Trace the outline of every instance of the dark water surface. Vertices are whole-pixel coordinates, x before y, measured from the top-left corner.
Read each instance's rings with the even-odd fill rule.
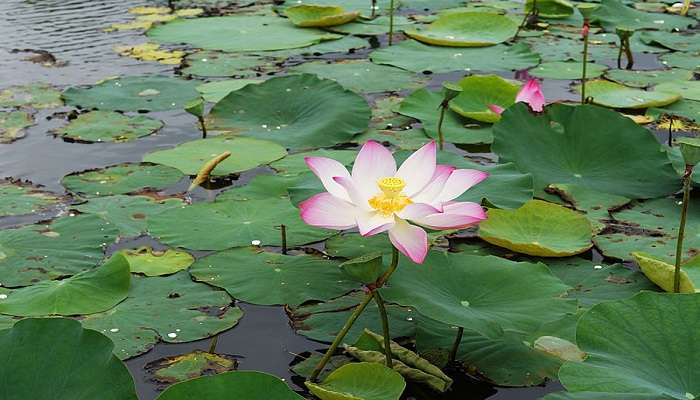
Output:
[[[140,0],[0,0],[0,89],[10,86],[43,81],[62,88],[72,85],[90,84],[110,76],[160,73],[171,75],[173,67],[118,56],[113,50],[114,46],[147,41],[138,31],[105,33],[100,30],[116,22],[129,21],[128,8],[148,3]],[[150,115],[166,122],[165,127],[157,134],[127,143],[101,143],[91,144],[69,143],[51,135],[50,130],[65,123],[65,118],[52,115],[56,110],[38,112],[35,116],[37,124],[29,129],[26,137],[10,145],[0,145],[0,176],[26,179],[59,193],[64,193],[59,181],[67,173],[129,161],[140,161],[144,153],[198,138],[200,134],[192,117],[180,111],[155,113]],[[298,353],[325,347],[294,333],[282,308],[240,304],[245,313],[238,326],[222,334],[216,351],[237,356],[241,369],[266,371],[291,382],[290,364]],[[455,384],[457,389],[443,398],[464,400],[471,399],[530,400],[561,388],[556,382],[545,387],[515,389],[498,389],[481,382],[465,379]],[[151,352],[126,362],[136,381],[141,400],[149,400],[157,397],[157,388],[144,373],[143,366],[149,362],[167,356],[182,354],[195,349],[207,350],[210,340],[183,344],[160,344]],[[14,53],[12,49],[37,49],[49,51],[66,66],[56,68],[46,67],[22,60],[28,53]],[[568,81],[549,81],[542,86],[548,99],[576,99],[575,95],[568,92]],[[35,222],[30,220],[14,220],[10,224]],[[149,242],[151,239],[138,239],[137,242]],[[119,245],[134,245],[133,240]],[[9,223],[0,223],[1,228]],[[58,111],[71,111],[67,108]]]

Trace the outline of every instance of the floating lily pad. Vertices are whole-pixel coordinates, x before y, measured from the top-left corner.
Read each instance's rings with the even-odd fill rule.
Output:
[[[0,283],[6,287],[26,286],[45,280],[73,275],[96,266],[104,256],[104,246],[113,242],[117,236],[117,229],[96,216],[90,215],[60,217],[48,224],[33,225],[0,231]]]
[[[700,81],[686,81],[677,80],[673,81],[670,81],[658,84],[654,89],[655,91],[662,92],[667,92],[675,94],[679,94],[685,99],[691,100],[700,101]]]
[[[488,105],[496,105],[505,109],[515,103],[515,99],[519,90],[519,86],[496,75],[472,75],[461,80],[459,84],[462,88],[462,92],[448,104],[452,110],[463,116],[480,121],[491,123],[498,121],[500,119],[500,115],[490,110]]]
[[[674,53],[663,55],[659,58],[661,63],[670,67],[687,69],[688,70],[696,71],[700,70],[700,52],[690,53],[674,52]]]
[[[279,227],[283,223],[286,227],[288,245],[293,246],[321,240],[331,236],[332,232],[305,225],[299,217],[299,211],[286,199],[271,199],[266,200],[226,201],[211,203],[199,203],[184,207],[174,208],[156,215],[149,220],[149,232],[162,242],[175,247],[181,247],[194,250],[221,250],[233,247],[250,245],[254,240],[259,240],[262,245],[281,246],[281,235]]]
[[[570,61],[555,61],[551,62],[545,62],[534,68],[528,71],[530,75],[540,78],[553,79],[573,80],[582,78],[582,65],[580,62]],[[588,63],[586,74],[587,78],[592,78],[601,76],[608,68],[606,65],[592,63]]]
[[[161,121],[140,115],[134,116],[127,116],[119,113],[107,111],[95,111],[87,113],[81,114],[78,118],[71,121],[67,126],[57,129],[56,132],[64,137],[79,141],[88,142],[125,142],[153,134],[160,129],[163,125]]]
[[[578,186],[574,184],[552,184],[545,190],[549,193],[554,193],[561,197],[564,201],[585,214],[596,232],[603,230],[605,226],[602,221],[610,218],[609,210],[617,209],[629,203],[632,200],[626,197],[598,191],[593,189]]]
[[[209,129],[232,130],[242,134],[275,141],[293,149],[302,149],[336,145],[337,143],[349,141],[354,134],[362,132],[367,128],[371,114],[368,104],[362,97],[344,88],[332,80],[322,79],[310,74],[303,74],[270,79],[259,85],[249,85],[229,95],[214,106],[209,115]]]
[[[489,178],[478,185],[471,188],[457,199],[459,201],[470,201],[479,203],[483,203],[500,208],[517,208],[533,198],[533,179],[531,175],[519,171],[514,164],[510,163],[490,165],[486,166],[467,161],[466,160],[460,163],[456,163],[459,168],[478,169],[489,173]]]
[[[631,252],[641,251],[662,260],[674,260],[680,217],[681,207],[676,200],[669,198],[662,198],[635,204],[634,207],[613,213],[614,222],[610,223],[610,228],[609,232],[595,237],[594,241],[603,254],[607,256],[625,260],[631,259]],[[688,221],[685,234],[683,259],[689,258],[700,252],[700,212],[700,201],[693,199],[689,205]]]
[[[188,19],[180,19],[156,27],[148,31],[147,35],[156,41],[170,43],[185,43],[197,48],[209,50],[219,50],[228,52],[265,51],[306,47],[327,40],[337,39],[341,36],[319,30],[296,28],[290,21],[274,16],[235,15],[231,16]]]
[[[296,0],[286,3],[291,5],[302,4],[312,4],[328,6],[336,6],[340,3],[347,10],[353,12],[358,12],[362,13],[363,17],[369,17],[371,14],[371,3],[369,3],[365,0],[345,0],[341,2],[337,0]],[[386,14],[390,10],[391,0],[377,0],[377,13],[382,14],[382,13]],[[394,8],[398,8],[398,4],[394,4]]]
[[[678,295],[643,292],[630,299],[600,304],[584,314],[578,322],[576,335],[578,346],[590,356],[582,362],[569,362],[564,364],[559,373],[559,378],[564,387],[572,393],[589,392],[594,398],[627,399],[665,398],[672,399],[690,399],[700,392],[700,388],[693,377],[700,366],[694,344],[699,339],[700,330],[695,320],[686,317],[700,311],[700,295]]]
[[[405,389],[406,384],[403,377],[397,372],[381,364],[375,363],[362,362],[347,364],[330,373],[320,384],[306,382],[306,385],[313,394],[323,400],[348,400],[361,399],[384,400],[398,400]]]
[[[181,109],[190,101],[198,97],[196,90],[197,82],[162,76],[132,76],[107,80],[90,87],[72,87],[63,92],[63,97],[68,105],[80,107],[84,109],[91,109],[121,111],[159,111]]]
[[[623,4],[621,0],[601,0],[599,7],[592,11],[591,22],[597,23],[604,27],[607,31],[614,32],[617,27],[624,27],[635,30],[644,29],[671,30],[677,29],[682,30],[687,28],[696,24],[694,19],[666,13],[650,13],[636,10]]]
[[[351,90],[365,93],[396,92],[407,89],[415,89],[426,83],[413,73],[388,66],[375,64],[365,60],[350,60],[333,63],[321,61],[306,63],[289,69],[293,72],[315,74],[321,78],[334,80],[344,87]]]
[[[309,4],[299,4],[285,9],[284,13],[296,26],[305,27],[330,27],[345,24],[354,20],[359,16],[359,12],[347,12],[343,7],[337,6],[328,6]]]
[[[89,400],[97,398],[107,400],[138,400],[131,375],[125,365],[112,354],[114,346],[109,339],[98,333],[81,327],[79,322],[68,319],[50,318],[48,319],[27,319],[19,322],[11,329],[0,331],[0,358],[3,362],[0,368],[0,397],[7,400],[43,399],[64,400]]]
[[[460,253],[438,252],[432,251],[421,268],[399,268],[391,278],[391,286],[381,290],[387,300],[406,306],[414,307],[423,315],[429,315],[440,322],[469,329],[488,337],[497,337],[504,331],[520,332],[526,334],[535,330],[544,323],[560,319],[576,310],[576,302],[562,298],[568,287],[550,273],[545,265],[522,262],[518,263],[494,256],[477,256]]]
[[[353,36],[345,36],[340,39],[322,42],[308,47],[292,49],[263,52],[259,52],[258,54],[266,57],[272,57],[280,59],[303,55],[306,56],[312,55],[317,56],[332,53],[349,53],[355,50],[371,46],[367,40]],[[353,25],[351,24],[353,23],[345,25],[346,26]]]
[[[180,171],[174,168],[162,165],[157,165],[145,163],[124,163],[99,169],[91,170],[70,174],[63,178],[62,183],[69,191],[78,194],[90,196],[107,196],[152,190],[157,191],[175,184],[184,177]]]
[[[431,141],[431,138],[427,136],[426,132],[422,129],[405,129],[395,130],[383,129],[379,130],[371,129],[364,133],[353,137],[352,143],[363,144],[370,140],[374,140],[383,143],[389,143],[401,149],[408,150],[416,150]]]
[[[161,251],[154,250],[149,247],[140,247],[142,248],[131,250],[124,250],[122,254],[128,262],[131,273],[140,273],[149,277],[156,276],[169,275],[180,271],[189,267],[195,260],[193,256],[186,252],[172,249]]]
[[[657,117],[664,114],[682,117],[692,121],[700,122],[700,102],[689,100],[681,100],[677,102],[662,108],[651,108],[647,110],[647,114],[653,116]]]
[[[647,44],[655,45],[659,45],[669,49],[677,51],[692,52],[700,51],[700,34],[686,34],[657,31],[645,31],[640,33],[640,39]]]
[[[46,83],[35,83],[27,85],[11,87],[0,91],[0,107],[28,107],[37,109],[52,108],[59,107],[63,105],[61,98],[61,93],[51,86]]]
[[[566,0],[527,0],[524,7],[525,12],[532,12],[535,4],[537,8],[537,15],[544,18],[550,18],[557,19],[570,17],[574,12],[574,8],[573,4]]]
[[[555,36],[551,33],[541,37],[527,38],[521,39],[530,45],[533,51],[537,53],[541,58],[547,62],[566,61],[573,61],[582,62],[582,56],[583,42],[578,31],[571,37],[565,37]],[[618,49],[608,43],[597,43],[593,40],[589,41],[588,58],[588,62],[596,61],[601,64],[605,61],[616,58],[618,54]]]
[[[430,71],[436,73],[459,71],[506,71],[526,69],[537,65],[540,60],[539,56],[535,53],[524,43],[518,43],[512,46],[499,45],[486,48],[468,48],[460,49],[429,46],[413,40],[406,40],[393,46],[374,51],[370,55],[372,61],[379,64],[385,64],[416,72]]]
[[[308,256],[286,256],[273,253],[261,252],[254,248],[241,248],[223,251],[198,260],[192,267],[190,271],[196,280],[225,289],[232,297],[248,303],[267,305],[301,304],[311,300],[326,300],[337,297],[357,288],[357,284],[347,279],[336,263],[326,259]]]
[[[329,28],[329,30],[340,33],[361,36],[367,36],[384,35],[388,34],[390,26],[390,18],[387,16],[380,16],[373,19],[359,19],[353,22],[346,24]],[[395,15],[394,18],[394,31],[396,32],[409,27],[415,24],[415,22],[405,16]]]
[[[619,108],[640,109],[652,107],[661,107],[677,101],[682,97],[679,93],[672,93],[657,91],[646,91],[638,89],[629,88],[623,85],[605,80],[600,79],[587,82],[586,87],[586,96],[592,97],[593,103],[612,108]],[[577,86],[577,92],[581,90],[580,86]]]
[[[148,363],[145,368],[153,377],[158,383],[171,384],[208,375],[215,375],[235,370],[237,366],[237,362],[235,358],[228,356],[209,353],[200,350],[196,350],[190,353],[164,358]]]
[[[653,282],[666,292],[674,292],[675,270],[675,265],[655,258],[641,252],[634,252],[632,255],[641,270],[648,279]],[[693,257],[685,263],[681,265],[681,270],[679,276],[679,293],[696,293],[700,283],[697,278],[699,277],[700,257]]]
[[[239,308],[230,306],[232,301],[226,293],[203,284],[193,282],[187,272],[183,271],[170,276],[149,278],[132,275],[128,298],[110,310],[103,313],[87,315],[82,321],[84,327],[99,331],[113,340],[116,346],[114,353],[119,358],[126,359],[148,351],[160,340],[171,343],[179,343],[193,341],[207,338],[234,326],[242,316],[242,312]]]
[[[263,80],[249,79],[235,79],[233,80],[214,81],[197,86],[197,90],[201,93],[203,99],[209,102],[217,103],[230,93],[241,89],[247,85],[252,84],[258,84],[263,82]]]
[[[605,73],[606,78],[625,85],[642,88],[665,82],[679,80],[689,80],[693,78],[693,72],[688,70],[673,68],[675,69],[663,70],[610,70]]]
[[[196,175],[206,162],[225,151],[229,151],[233,154],[221,163],[211,172],[211,176],[222,176],[242,172],[284,157],[287,153],[283,147],[272,142],[248,138],[220,136],[212,138],[195,140],[181,144],[172,149],[158,151],[144,155],[144,161],[173,167],[188,175]]]
[[[120,255],[115,255],[103,265],[59,281],[44,281],[6,294],[7,298],[0,300],[0,313],[9,315],[29,317],[59,315],[69,316],[83,314],[91,314],[108,310],[126,298],[130,284],[130,276],[129,265],[126,259]]]
[[[518,23],[513,19],[507,16],[483,12],[455,12],[442,15],[424,29],[413,29],[405,30],[406,34],[414,39],[428,44],[455,47],[478,47],[489,46],[504,42],[513,37],[518,29]]]
[[[205,399],[213,399],[229,397],[251,400],[303,400],[304,398],[294,392],[280,379],[271,375],[255,371],[234,371],[211,376],[205,376],[179,383],[168,388],[159,396],[157,400],[188,400],[194,397]]]
[[[338,161],[347,167],[351,165],[357,156],[357,151],[351,150],[331,150],[322,149],[313,151],[293,154],[271,164],[269,165],[280,174],[286,176],[296,176],[310,171],[304,160],[307,157],[324,157],[331,158]]]
[[[253,179],[243,186],[234,187],[221,193],[216,199],[217,201],[230,201],[261,200],[274,198],[289,199],[288,188],[295,185],[300,180],[295,176],[265,175],[256,175]]]
[[[550,257],[559,257],[575,255],[586,251],[593,246],[591,241],[592,231],[590,223],[583,215],[561,206],[539,200],[532,200],[516,210],[505,210],[491,209],[488,213],[488,219],[482,222],[479,227],[479,235],[483,240],[516,252],[535,256]]]
[[[187,67],[182,69],[183,74],[205,77],[226,77],[237,76],[248,77],[256,75],[258,70],[262,70],[272,67],[271,62],[264,58],[257,56],[236,54],[212,51],[198,51],[187,56],[185,60]]]
[[[516,104],[505,111],[500,122],[494,126],[494,141],[492,148],[502,162],[513,162],[521,172],[533,174],[535,191],[541,191],[550,184],[573,184],[598,191],[631,198],[651,198],[665,195],[678,190],[678,178],[667,155],[660,148],[659,143],[651,132],[613,111],[594,106],[570,106],[555,104],[549,105],[541,115],[532,114],[526,104]]]
[[[10,143],[25,136],[25,132],[24,129],[34,124],[33,117],[28,113],[21,111],[0,111],[0,144],[6,143]]]
[[[0,202],[0,217],[21,215],[40,212],[52,206],[61,202],[61,198],[48,192],[43,191],[37,187],[33,187],[30,182],[24,183],[20,181],[4,180],[0,180],[0,198],[2,198],[2,202]]]

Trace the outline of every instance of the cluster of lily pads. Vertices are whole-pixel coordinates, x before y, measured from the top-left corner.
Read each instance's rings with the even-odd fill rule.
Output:
[[[700,310],[700,201],[692,195],[700,118],[700,38],[697,7],[660,2],[536,0],[532,1],[389,0],[208,1],[174,1],[130,10],[135,22],[105,28],[145,30],[146,43],[114,49],[124,56],[175,66],[173,74],[113,77],[91,85],[57,89],[43,83],[0,89],[0,144],[21,140],[38,110],[70,107],[66,123],[49,133],[72,143],[108,142],[117,150],[121,143],[161,134],[163,112],[192,115],[190,129],[202,137],[148,153],[141,160],[72,173],[62,178],[63,195],[8,177],[0,182],[0,221],[27,216],[42,217],[0,230],[0,368],[0,399],[137,399],[132,378],[122,362],[150,351],[158,342],[179,343],[214,338],[211,348],[166,360],[153,367],[158,381],[170,384],[159,400],[240,398],[284,400],[315,396],[321,399],[398,400],[405,391],[437,399],[466,375],[503,387],[535,386],[558,379],[567,391],[546,395],[546,399],[693,399],[700,395],[697,314]],[[489,173],[487,180],[432,207],[440,212],[457,202],[481,204],[488,215],[463,224],[424,223],[430,248],[420,259],[399,240],[357,223],[316,223],[300,214],[306,200],[327,191],[355,200],[351,188],[327,170],[309,170],[310,159],[335,159],[340,167],[353,167],[360,145],[381,143],[400,162],[437,139],[436,164]],[[284,307],[297,334],[334,346],[326,355],[312,351],[291,370],[308,381],[296,391],[278,378],[258,371],[236,371],[236,360],[216,352],[216,337],[246,317],[237,302]],[[549,103],[543,109],[519,102],[525,79],[543,79]],[[547,84],[558,82],[569,90],[559,103]],[[132,239],[148,236],[152,246],[134,246]]]

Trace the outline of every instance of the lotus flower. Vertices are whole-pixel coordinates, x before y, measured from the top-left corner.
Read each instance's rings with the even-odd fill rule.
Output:
[[[545,99],[542,93],[541,88],[537,79],[529,79],[525,85],[521,88],[516,97],[515,102],[523,102],[529,105],[532,110],[536,112],[542,112],[545,104]],[[505,109],[495,104],[491,104],[488,106],[491,111],[500,115]]]
[[[478,203],[453,201],[461,194],[487,177],[488,173],[471,169],[458,169],[452,166],[436,164],[436,143],[432,141],[415,152],[397,169],[396,163],[390,151],[375,141],[368,141],[362,148],[356,158],[351,173],[338,161],[323,157],[306,157],[305,162],[323,184],[327,192],[317,194],[300,204],[301,217],[308,225],[338,230],[344,230],[357,227],[362,236],[371,236],[387,231],[391,242],[399,251],[418,264],[423,263],[428,251],[427,233],[421,226],[434,230],[461,229],[478,223],[487,217],[483,209]]]

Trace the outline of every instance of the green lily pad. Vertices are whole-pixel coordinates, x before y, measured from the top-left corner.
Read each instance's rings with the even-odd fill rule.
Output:
[[[359,12],[347,12],[343,7],[337,6],[328,6],[309,4],[299,4],[285,9],[284,13],[294,25],[301,27],[330,27],[345,24],[353,21],[359,16]]]
[[[524,7],[525,12],[532,12],[536,2],[538,16],[545,18],[559,19],[571,17],[574,12],[574,5],[566,0],[527,0]]]
[[[577,210],[583,212],[593,227],[595,232],[599,232],[603,230],[605,226],[602,221],[610,218],[609,210],[617,209],[629,203],[631,199],[625,197],[603,192],[573,184],[553,184],[546,188],[547,193],[555,193],[563,200]]]
[[[674,292],[675,268],[674,264],[668,263],[650,256],[641,252],[633,252],[632,255],[640,269],[649,280],[653,282],[666,292]],[[681,263],[679,293],[695,293],[699,291],[695,288],[700,286],[700,281],[696,278],[700,277],[698,273],[698,267],[700,267],[700,258],[694,257],[682,264]]]
[[[651,108],[647,110],[647,114],[653,116],[657,117],[664,114],[682,117],[692,121],[700,121],[700,102],[689,100],[681,100],[677,102],[662,108]]]
[[[134,116],[127,116],[119,113],[108,111],[95,111],[82,114],[72,121],[67,126],[56,129],[56,132],[66,138],[84,142],[125,142],[153,134],[163,127],[163,123],[161,121],[140,115]]]
[[[532,175],[520,172],[512,163],[499,164],[484,166],[466,160],[456,164],[459,168],[478,169],[489,173],[489,178],[482,182],[476,186],[471,188],[457,199],[459,201],[470,201],[479,203],[483,203],[500,208],[517,208],[533,198],[533,180]]]
[[[564,387],[574,394],[581,392],[591,392],[599,396],[589,398],[632,399],[652,398],[661,399],[693,399],[700,391],[697,382],[693,377],[700,366],[693,345],[697,340],[700,331],[694,320],[686,317],[700,311],[700,295],[678,295],[643,292],[630,299],[599,304],[584,314],[578,322],[576,334],[578,346],[590,356],[583,362],[566,362],[559,371],[559,378]]]
[[[143,247],[133,250],[124,250],[122,254],[128,262],[131,273],[140,273],[149,277],[156,276],[169,275],[180,271],[187,268],[194,263],[195,260],[193,256],[186,252],[172,249],[168,249],[164,251],[158,251],[148,247]]]
[[[266,246],[281,246],[281,235],[279,227],[283,223],[286,227],[288,245],[293,246],[322,240],[332,235],[331,231],[316,228],[305,225],[299,217],[299,212],[287,199],[271,198],[266,200],[224,201],[212,203],[198,203],[184,207],[173,208],[149,218],[149,232],[164,243],[172,246],[195,250],[222,250],[233,247],[250,245],[254,240]]]
[[[306,378],[310,377],[315,367],[319,363],[323,356],[323,354],[315,352],[298,363],[293,365],[290,369],[296,375]],[[346,364],[347,364],[353,361],[352,359],[344,355],[340,355],[336,356],[332,356],[324,368],[319,375],[318,379],[323,380],[331,372]],[[305,353],[299,356],[305,356]]]
[[[168,388],[156,400],[188,400],[194,397],[203,399],[239,398],[249,400],[303,400],[304,398],[294,392],[281,379],[265,373],[254,371],[233,371],[211,376],[205,376],[179,383]]]
[[[143,277],[133,274],[128,297],[112,309],[102,313],[86,315],[81,321],[86,328],[97,330],[112,339],[116,346],[114,354],[121,359],[130,358],[149,351],[160,340],[170,343],[183,343],[207,338],[235,326],[242,315],[242,311],[237,307],[231,306],[232,300],[224,291],[216,290],[206,285],[194,282],[185,270],[173,275],[162,277]]]
[[[572,61],[555,61],[551,62],[545,62],[534,68],[528,71],[530,75],[540,78],[553,79],[574,80],[582,78],[582,65],[580,62]],[[586,74],[587,78],[593,78],[601,76],[608,68],[606,65],[592,63],[588,63]]]
[[[301,48],[263,52],[257,54],[267,57],[271,57],[281,59],[297,56],[308,56],[312,55],[316,56],[334,53],[349,53],[355,50],[371,46],[367,40],[353,36],[345,36],[340,39],[322,42],[311,46]],[[354,25],[352,23],[343,26]]]
[[[524,43],[520,43],[510,46],[500,45],[483,48],[466,48],[460,49],[430,46],[411,40],[406,40],[392,46],[374,51],[369,55],[372,61],[379,64],[391,65],[411,71],[418,72],[430,71],[436,73],[459,71],[506,71],[526,69],[537,65],[540,60],[539,56],[535,53]]]
[[[211,176],[223,176],[246,171],[282,158],[287,154],[285,148],[272,142],[248,138],[220,136],[212,138],[195,140],[181,144],[171,149],[158,151],[144,155],[144,161],[169,166],[176,168],[186,175],[196,175],[204,165],[208,161],[225,151],[231,151],[231,156],[222,162],[211,172]]]
[[[405,30],[406,34],[416,40],[433,45],[455,47],[481,47],[495,45],[506,41],[513,37],[518,29],[518,23],[513,19],[507,16],[483,12],[455,12],[442,15],[424,29],[413,29]]]
[[[349,141],[354,134],[362,132],[367,128],[371,114],[368,104],[362,97],[344,88],[332,80],[322,79],[310,74],[303,74],[274,78],[258,85],[249,85],[229,95],[214,106],[208,117],[210,129],[231,130],[249,136],[275,141],[293,149],[306,149],[315,147],[330,146]]]
[[[379,130],[371,129],[364,133],[356,136],[355,136],[351,142],[362,145],[369,140],[374,140],[383,143],[389,143],[401,149],[408,150],[416,150],[431,141],[431,138],[427,136],[426,132],[422,129],[407,129],[393,130],[383,129]]]
[[[148,363],[144,368],[152,375],[154,380],[159,383],[171,384],[208,375],[215,375],[235,370],[237,366],[237,360],[231,356],[214,354],[198,350],[196,350],[190,353],[164,358]]]
[[[402,90],[419,88],[426,82],[419,78],[415,74],[389,66],[375,64],[365,60],[348,60],[334,63],[329,63],[322,61],[311,62],[290,68],[290,72],[315,74],[321,78],[334,80],[344,87],[351,90],[364,93],[397,92]]]
[[[186,43],[193,47],[209,50],[219,50],[229,52],[242,52],[265,51],[306,47],[328,40],[339,39],[338,35],[314,29],[300,29],[294,26],[290,21],[274,16],[240,15],[190,19],[177,19],[171,22],[157,26],[146,33],[152,39],[162,43]]]
[[[670,54],[662,55],[659,59],[661,63],[667,66],[677,68],[681,68],[693,71],[700,71],[700,52],[690,53],[675,52]]]
[[[363,17],[369,17],[371,14],[371,3],[369,3],[365,0],[345,0],[341,2],[337,0],[294,0],[286,3],[290,5],[303,4],[312,4],[328,6],[336,6],[341,3],[346,10],[353,12],[361,12]],[[377,0],[377,14],[388,14],[389,10],[390,10],[391,0]],[[398,8],[399,4],[394,4],[394,8]]]
[[[0,397],[7,400],[41,399],[64,400],[89,400],[97,398],[107,400],[138,400],[132,378],[126,366],[112,354],[114,346],[108,338],[94,331],[82,328],[79,322],[69,319],[49,318],[47,319],[26,319],[19,322],[11,329],[0,331],[0,359],[3,365],[0,369]]]
[[[463,116],[484,122],[493,123],[500,119],[500,115],[490,110],[488,105],[496,105],[503,108],[507,108],[515,103],[515,99],[519,90],[519,86],[496,75],[473,75],[462,79],[459,83],[463,90],[457,97],[450,102],[450,109]]]
[[[605,77],[616,82],[629,86],[642,88],[669,81],[684,80],[691,80],[693,77],[693,72],[688,70],[675,68],[667,70],[610,70],[605,73]]]
[[[22,138],[26,135],[24,129],[33,125],[34,125],[34,120],[31,114],[21,111],[0,111],[0,144],[9,143]]]
[[[361,362],[347,364],[332,372],[320,384],[306,382],[307,389],[322,400],[349,400],[362,399],[385,400],[398,400],[405,389],[406,384],[403,377],[397,372],[378,363]]]
[[[650,13],[636,10],[623,4],[621,0],[601,0],[599,7],[592,11],[591,22],[600,24],[606,31],[614,32],[617,27],[624,27],[635,30],[645,29],[668,30],[672,30],[676,29],[681,30],[685,29],[696,24],[694,19],[666,13]]]
[[[391,286],[381,290],[388,301],[415,308],[423,315],[429,315],[440,322],[469,329],[488,337],[497,337],[504,331],[527,333],[537,329],[543,323],[560,319],[576,310],[576,302],[561,297],[569,288],[549,272],[546,266],[540,263],[513,262],[499,257],[467,255],[463,253],[438,252],[432,251],[421,268],[399,268],[392,277]]]
[[[46,280],[73,275],[96,266],[104,257],[104,247],[114,241],[117,236],[117,229],[96,216],[90,215],[79,215],[59,218],[47,224],[38,224],[0,231],[0,268],[1,284],[6,287],[25,286]]]
[[[329,30],[339,33],[361,36],[367,36],[384,35],[388,34],[390,26],[390,18],[387,16],[380,16],[373,19],[359,19],[353,22],[346,24],[329,28]],[[405,16],[395,15],[394,18],[394,31],[397,32],[415,24],[415,22]]]
[[[582,62],[582,56],[583,42],[578,31],[571,37],[565,37],[555,36],[550,33],[540,37],[526,38],[520,39],[530,45],[533,51],[537,53],[542,59],[548,62],[559,62],[571,61]],[[611,59],[616,59],[618,53],[618,49],[608,43],[597,43],[594,41],[589,41],[588,56],[588,62],[596,61],[601,64],[605,61]]]
[[[658,31],[645,31],[640,33],[640,39],[645,43],[653,45],[658,45],[673,50],[687,52],[696,52],[700,51],[700,34],[686,34]]]
[[[684,99],[700,101],[700,81],[688,81],[676,80],[661,83],[654,87],[654,90],[660,92],[667,92],[681,95]]]
[[[145,196],[134,196],[117,195],[113,196],[103,197],[92,199],[86,203],[73,207],[82,213],[98,215],[101,218],[108,224],[118,229],[121,237],[136,237],[146,232],[147,225],[148,221],[153,215],[169,209],[182,207],[186,204],[181,200],[176,198],[158,200]]]
[[[488,219],[482,222],[479,227],[479,236],[484,240],[490,243],[519,253],[543,257],[563,257],[583,253],[592,247],[592,229],[590,223],[583,215],[561,206],[539,200],[531,200],[517,210],[505,210],[491,209],[488,213]]]
[[[669,198],[662,198],[634,204],[631,208],[613,213],[614,222],[609,223],[609,231],[594,238],[594,242],[605,256],[626,260],[631,259],[631,252],[642,251],[662,260],[674,261],[681,208],[677,200]],[[683,260],[692,257],[700,251],[700,201],[692,198],[689,207],[688,218],[685,234]]]
[[[35,83],[27,85],[11,87],[0,91],[0,107],[28,107],[38,109],[53,108],[62,106],[63,102],[61,98],[61,93],[46,83]]]
[[[221,193],[216,199],[217,202],[222,201],[233,201],[262,200],[274,198],[289,199],[288,188],[295,185],[300,179],[295,176],[265,175],[257,175],[244,186],[234,187]]]
[[[494,141],[492,148],[502,162],[513,162],[521,172],[533,174],[535,191],[541,191],[550,184],[573,184],[598,191],[631,198],[651,198],[665,195],[678,190],[678,177],[667,156],[652,133],[616,112],[595,106],[571,106],[556,104],[549,105],[542,114],[534,115],[525,104],[516,104],[504,112],[499,123],[494,126]],[[627,157],[618,157],[624,153]]]
[[[600,79],[587,82],[586,87],[586,96],[592,97],[593,103],[604,106],[614,108],[640,109],[652,107],[661,107],[678,101],[682,96],[678,93],[670,93],[658,91],[646,91],[638,89],[629,88],[623,85],[605,80]],[[577,85],[576,90],[581,92],[581,87]]]
[[[157,191],[173,185],[180,181],[184,176],[179,170],[163,165],[157,165],[145,163],[125,163],[98,169],[78,172],[65,176],[61,182],[68,191],[85,196],[107,196],[145,191]]]
[[[90,87],[70,87],[62,94],[67,105],[75,106],[85,109],[91,109],[121,111],[160,111],[181,109],[190,101],[199,97],[195,89],[198,83],[165,76],[132,76],[107,80]]]
[[[241,89],[247,85],[252,84],[258,84],[263,82],[263,80],[251,79],[235,79],[233,80],[214,81],[200,85],[196,88],[201,94],[203,99],[209,102],[217,103],[227,96],[231,92]]]
[[[347,167],[353,163],[357,155],[357,151],[351,150],[331,150],[321,149],[313,151],[293,154],[271,164],[269,165],[280,174],[286,176],[296,176],[304,173],[309,172],[309,168],[306,164],[304,160],[307,157],[327,157],[338,161]]]
[[[91,314],[108,310],[126,298],[129,289],[130,279],[129,265],[126,259],[120,255],[115,255],[103,265],[59,281],[44,281],[6,294],[7,298],[0,300],[0,313],[9,315],[31,317],[39,316]]]
[[[15,181],[9,180],[0,180],[0,198],[2,198],[2,202],[0,202],[0,217],[23,215],[43,211],[48,208],[61,202],[62,198],[33,186],[28,182]]]
[[[229,77],[233,76],[248,77],[255,77],[258,73],[272,67],[272,63],[265,58],[252,55],[243,55],[213,51],[199,51],[188,55],[185,59],[186,67],[182,69],[182,73],[186,75],[193,75],[203,77]]]
[[[340,296],[358,287],[356,283],[347,279],[336,263],[322,258],[307,256],[286,256],[274,253],[263,252],[254,248],[239,248],[224,251],[200,259],[191,267],[190,272],[196,280],[225,289],[232,297],[248,303],[264,305],[298,305],[310,300],[326,300]]]

